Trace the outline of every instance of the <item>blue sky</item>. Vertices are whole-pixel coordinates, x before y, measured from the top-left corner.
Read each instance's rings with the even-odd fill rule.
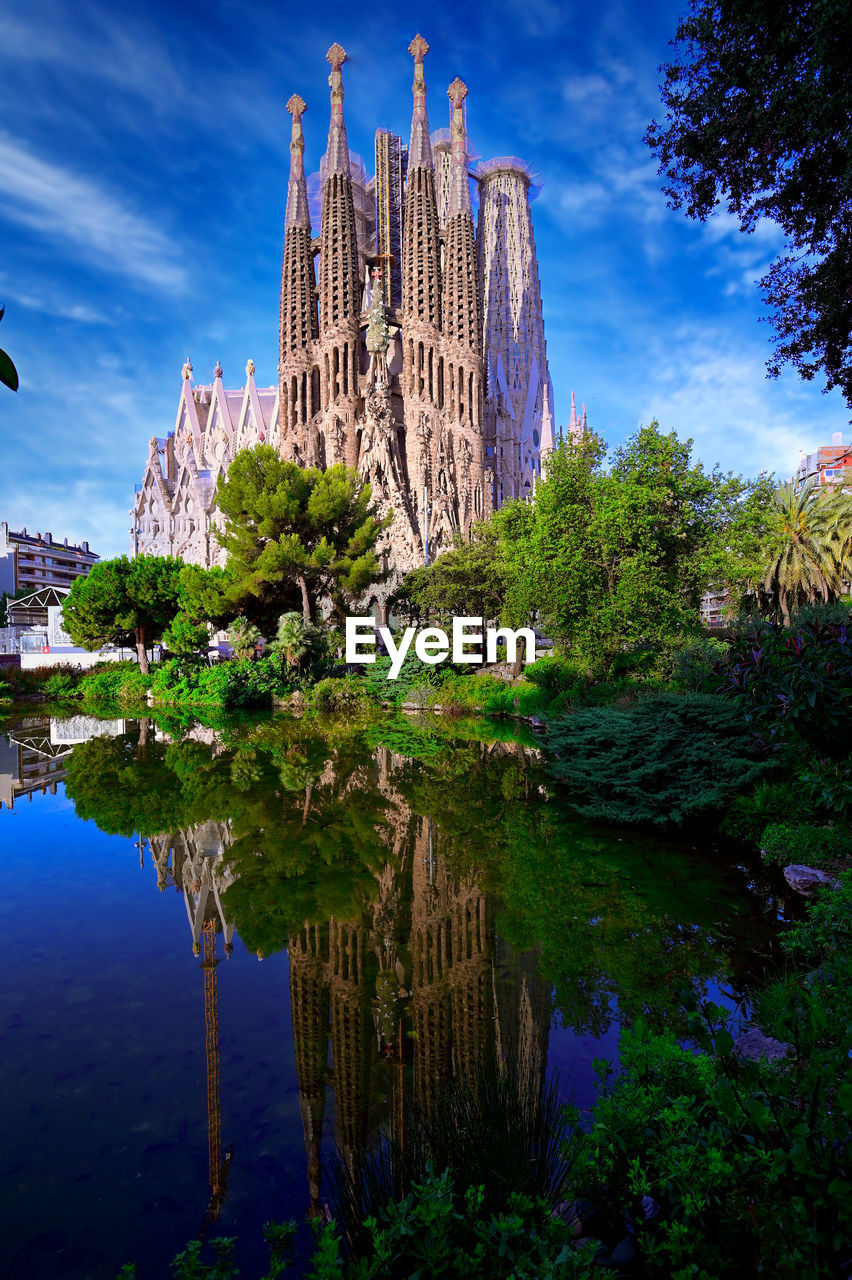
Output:
[[[491,4],[374,5],[201,2],[29,0],[0,14],[0,295],[7,307],[0,343],[15,359],[22,382],[17,397],[0,388],[0,519],[90,543],[102,556],[125,552],[134,482],[140,481],[150,437],[174,426],[183,360],[191,354],[197,380],[207,381],[220,358],[227,386],[242,386],[246,358],[254,358],[259,386],[276,381],[278,296],[288,165],[289,118],[283,105],[294,90],[306,99],[307,170],[318,168],[328,128],[327,47],[336,39],[348,50],[345,111],[351,147],[369,160],[376,125],[408,135],[411,106],[409,41],[418,29],[432,45],[426,65],[431,128],[448,124],[446,87],[457,74],[467,82],[469,139],[481,157],[521,154],[543,177],[533,211],[557,421],[567,420],[572,388],[588,406],[590,424],[614,446],[651,418],[693,440],[698,457],[738,471],[789,474],[805,452],[849,427],[840,394],[824,395],[789,372],[774,384],[763,377],[769,337],[755,284],[781,243],[770,225],[745,238],[726,213],[702,227],[667,209],[642,133],[658,109],[658,72],[682,6],[680,0],[564,6],[552,0],[495,0]]]

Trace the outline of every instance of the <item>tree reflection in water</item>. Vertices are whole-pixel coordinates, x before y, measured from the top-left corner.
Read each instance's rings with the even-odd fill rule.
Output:
[[[544,1084],[552,1014],[580,1033],[602,1034],[613,1021],[630,1022],[637,1016],[681,1030],[679,992],[725,981],[742,989],[749,975],[735,937],[749,929],[749,955],[759,950],[753,933],[761,908],[731,894],[730,876],[711,861],[654,838],[592,827],[569,816],[545,789],[536,747],[480,723],[397,722],[353,723],[270,718],[217,731],[197,728],[176,739],[144,720],[133,733],[81,742],[67,761],[66,789],[80,816],[115,834],[143,833],[162,889],[174,884],[184,895],[196,955],[204,939],[221,935],[227,955],[236,933],[259,958],[284,948],[289,950],[291,1010],[311,1209],[321,1205],[321,1139],[328,1092],[333,1091],[339,1157],[354,1172],[380,1129],[401,1143],[411,1099],[426,1117],[450,1077],[474,1079],[515,1053],[523,1076]],[[216,1192],[218,1152],[211,1154],[211,1185]]]

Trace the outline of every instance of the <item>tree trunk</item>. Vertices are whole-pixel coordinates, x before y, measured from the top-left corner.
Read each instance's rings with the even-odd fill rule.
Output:
[[[300,574],[297,579],[301,591],[302,599],[302,607],[303,621],[306,625],[310,625],[312,621],[310,603],[305,576]]]
[[[146,650],[144,628],[137,628],[135,633],[136,639],[136,647],[139,665],[139,669],[141,673],[146,675],[150,672],[148,657]]]

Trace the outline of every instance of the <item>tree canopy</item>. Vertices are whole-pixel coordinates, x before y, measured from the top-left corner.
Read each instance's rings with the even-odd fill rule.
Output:
[[[611,468],[605,466],[606,443],[591,433],[567,441],[549,457],[546,478],[539,484],[534,505],[516,501],[502,508],[493,519],[501,536],[508,576],[504,619],[517,626],[536,616],[555,641],[581,655],[597,670],[606,671],[617,653],[639,645],[657,646],[676,635],[700,629],[700,597],[718,573],[737,568],[744,548],[756,558],[760,522],[750,519],[751,505],[764,486],[691,463],[691,441],[680,441],[674,432],[663,434],[655,421],[614,452]]]
[[[770,376],[777,376],[781,364],[789,361],[806,380],[821,372],[828,389],[839,387],[852,406],[852,291],[849,284],[852,255],[852,78],[849,73],[850,12],[848,0],[690,0],[690,8],[677,27],[674,59],[662,67],[661,99],[666,111],[665,123],[652,122],[644,138],[658,158],[670,205],[703,222],[722,202],[739,219],[743,232],[751,233],[761,218],[773,219],[786,236],[787,251],[776,259],[760,283],[775,332],[775,352],[768,364]]]
[[[223,612],[230,608],[230,615],[243,614],[267,633],[273,632],[280,614],[298,609],[308,624],[314,618],[320,601],[326,601],[341,617],[368,586],[384,577],[376,547],[389,521],[379,519],[369,485],[364,484],[357,472],[338,463],[324,471],[283,460],[272,447],[263,444],[237,454],[226,477],[219,478],[216,501],[226,523],[216,535],[228,554],[226,571],[219,585],[221,605],[211,599],[210,606]]]
[[[114,642],[121,643],[131,635],[137,650],[140,669],[145,674],[149,669],[147,648],[159,640],[178,612],[180,601],[179,575],[184,566],[179,558],[142,555],[130,559],[126,556],[96,563],[86,576],[76,578],[63,607],[63,626],[75,643],[92,650]]]
[[[422,566],[410,572],[394,596],[391,607],[413,617],[451,615],[496,618],[502,613],[506,588],[506,572],[499,536],[495,527],[483,520],[473,525],[470,541],[465,541],[458,533],[454,545],[428,566]]]

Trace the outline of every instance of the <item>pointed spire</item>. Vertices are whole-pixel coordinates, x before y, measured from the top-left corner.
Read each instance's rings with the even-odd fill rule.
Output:
[[[187,358],[182,368],[182,376],[184,380],[188,381],[192,380],[193,374],[193,368],[189,355]]]
[[[582,406],[582,429],[584,433],[588,431],[587,421],[587,417],[586,406],[585,401]]]
[[[285,220],[285,229],[293,226],[304,227],[310,230],[310,217],[304,167],[304,155],[305,145],[301,119],[307,108],[303,99],[297,94],[292,94],[285,107],[292,117],[290,149],[291,161]]]
[[[457,76],[448,89],[448,96],[452,104],[451,133],[451,165],[450,188],[447,212],[447,222],[457,213],[471,213],[471,205],[467,171],[467,145],[465,116],[463,104],[467,95],[467,87]]]
[[[433,161],[426,104],[426,86],[424,76],[424,58],[429,49],[428,44],[418,32],[407,49],[414,59],[414,82],[412,87],[414,99],[408,165],[409,172],[415,168],[433,168]]]
[[[541,438],[540,449],[542,470],[544,474],[545,456],[553,452],[554,445],[552,423],[552,416],[549,403],[549,389],[546,383],[543,389],[543,403],[541,423]]]
[[[343,105],[344,93],[341,70],[342,65],[347,61],[348,55],[339,43],[334,43],[327,52],[326,57],[332,68],[328,81],[331,92],[331,116],[326,157],[325,177],[338,173],[350,176],[348,144],[343,114]]]

